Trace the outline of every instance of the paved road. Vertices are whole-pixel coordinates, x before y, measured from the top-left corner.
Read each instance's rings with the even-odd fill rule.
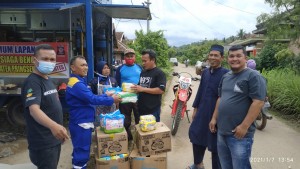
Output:
[[[299,144],[300,138],[300,133],[292,129],[282,122],[274,118],[273,120],[269,121],[265,130],[256,132],[252,155],[252,168],[255,169],[300,169],[300,148]],[[193,162],[192,148],[188,138],[188,130],[190,125],[186,118],[181,121],[179,130],[176,136],[172,137],[172,151],[168,153],[168,169],[184,169]],[[24,146],[26,146],[23,139],[13,143],[21,148],[23,147],[24,150],[8,157],[0,158],[0,169],[35,169],[29,164],[28,152]],[[171,119],[170,112],[171,110],[169,106],[172,102],[174,96],[172,92],[172,87],[175,83],[176,78],[174,77],[170,83],[164,101],[162,109],[161,120],[171,128]],[[58,169],[63,169],[70,168],[72,146],[70,142],[63,145],[61,157]],[[181,63],[178,67],[174,67],[175,71],[181,72],[182,71],[187,71],[196,76],[193,67],[184,68],[186,67]],[[211,169],[211,156],[209,152],[206,152],[204,161],[206,169]],[[193,94],[188,105],[189,109],[192,109],[191,105],[196,93],[199,83],[200,82],[193,82]],[[4,165],[9,163],[11,166]],[[25,165],[19,165],[23,163]]]

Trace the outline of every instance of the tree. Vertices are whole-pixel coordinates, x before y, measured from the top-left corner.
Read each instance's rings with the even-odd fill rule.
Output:
[[[176,54],[176,49],[173,47],[169,49],[168,54],[169,58],[171,58],[175,56]]]
[[[212,44],[223,44],[223,42],[221,39],[220,41],[216,40],[204,40],[206,41],[196,42],[188,45],[184,45],[180,47],[176,48],[176,57],[179,58],[180,61],[183,61],[188,58],[190,60],[190,64],[192,64],[192,65],[196,63],[196,61],[203,61],[207,58],[209,50]]]
[[[257,22],[265,27],[267,31],[267,36],[272,39],[279,38],[283,38],[298,39],[300,35],[300,1],[298,0],[265,0],[266,3],[275,8],[275,11],[271,14],[265,14],[267,13],[262,14],[257,18]]]
[[[238,32],[237,37],[241,40],[245,39],[246,32],[242,29],[241,28]]]
[[[260,70],[264,69],[269,70],[273,69],[279,66],[278,63],[277,59],[275,57],[276,53],[288,47],[286,46],[288,45],[280,43],[276,43],[272,41],[267,41],[262,49],[258,55],[258,63],[257,69]]]
[[[129,44],[129,46],[140,53],[145,49],[151,49],[155,51],[157,55],[157,63],[158,67],[164,68],[168,68],[169,66],[168,59],[169,61],[169,47],[167,43],[167,41],[164,37],[163,31],[158,31],[154,32],[150,31],[148,33],[144,33],[143,30],[139,30],[141,31],[135,31],[136,39],[133,43]]]

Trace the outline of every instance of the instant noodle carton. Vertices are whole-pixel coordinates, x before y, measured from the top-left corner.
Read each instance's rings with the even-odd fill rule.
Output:
[[[116,155],[119,154],[124,154],[128,153],[128,139],[126,130],[120,133],[106,134],[102,131],[101,132],[100,127],[97,127],[96,130],[97,148],[99,157]]]
[[[137,149],[134,149],[130,154],[129,161],[130,159],[131,169],[167,169],[167,154],[166,152],[155,155],[145,156],[140,155],[140,154]]]
[[[97,153],[96,154],[95,158],[96,164],[96,169],[130,169],[130,165],[128,156],[124,154],[118,155],[107,157],[99,157]]]
[[[151,131],[145,132],[143,132],[139,126],[140,125],[136,125],[137,135],[136,141],[137,147],[141,155],[153,155],[171,151],[171,135],[170,130],[165,124],[161,122],[156,122],[155,127],[156,129]]]

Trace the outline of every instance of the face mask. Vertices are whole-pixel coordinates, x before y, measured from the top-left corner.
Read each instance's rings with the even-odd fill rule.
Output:
[[[39,66],[37,68],[40,73],[45,74],[49,74],[54,70],[56,63],[43,61],[40,61],[36,60],[39,62]]]
[[[125,63],[128,65],[133,65],[135,63],[135,59],[132,58],[132,59],[125,58]]]

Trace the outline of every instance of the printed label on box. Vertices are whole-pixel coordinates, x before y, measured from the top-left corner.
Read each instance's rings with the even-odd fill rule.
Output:
[[[128,153],[128,142],[126,130],[120,133],[109,134],[105,134],[104,132],[100,130],[100,127],[97,127],[96,130],[97,144],[99,157],[108,156],[119,154],[124,154]]]
[[[142,156],[143,155],[152,155],[161,153],[171,151],[171,137],[170,130],[164,123],[160,122],[159,122],[157,123],[156,124],[156,130],[145,132],[141,131],[138,125],[136,125],[137,133],[137,145],[138,149]]]

